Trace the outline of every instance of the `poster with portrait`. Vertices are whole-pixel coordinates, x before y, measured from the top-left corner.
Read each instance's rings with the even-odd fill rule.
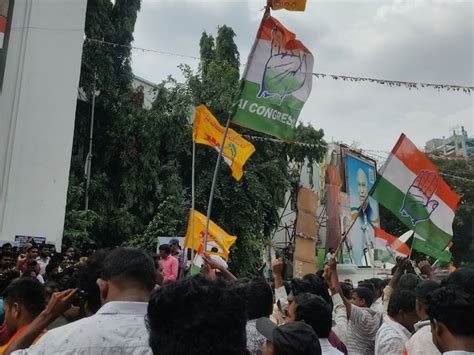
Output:
[[[347,241],[349,247],[352,251],[353,263],[359,266],[366,266],[372,264],[369,258],[369,254],[365,255],[368,245],[373,246],[374,242],[374,226],[379,226],[379,210],[377,201],[370,197],[367,199],[370,190],[375,183],[376,175],[376,163],[368,159],[348,153],[346,156],[346,168],[347,188],[350,200],[351,216],[352,221],[356,220],[353,227],[348,236]],[[361,213],[358,215],[358,209],[363,204]]]

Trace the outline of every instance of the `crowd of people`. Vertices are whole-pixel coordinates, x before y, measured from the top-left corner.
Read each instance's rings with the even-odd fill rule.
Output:
[[[399,259],[391,277],[383,280],[376,278],[365,280],[354,286],[350,280],[339,280],[336,259],[330,257],[321,272],[289,280],[283,280],[284,261],[278,258],[272,262],[272,279],[234,277],[224,260],[208,254],[203,255],[204,264],[199,275],[190,275],[187,260],[176,238],[160,246],[158,256],[139,249],[123,247],[95,250],[89,247],[79,259],[72,248],[63,248],[64,254],[56,252],[53,246],[28,244],[19,249],[6,244],[1,248],[0,275],[3,307],[2,324],[0,331],[0,354],[145,354],[164,355],[197,354],[334,355],[447,354],[451,355],[474,354],[474,270],[466,268],[457,269],[439,283],[428,261],[421,262],[418,266],[423,273],[422,277],[411,272],[412,261]]]

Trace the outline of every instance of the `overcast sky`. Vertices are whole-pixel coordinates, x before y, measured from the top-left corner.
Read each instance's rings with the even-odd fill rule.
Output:
[[[306,12],[273,11],[272,15],[278,19],[310,49],[315,57],[315,72],[398,80],[474,86],[474,1],[445,0],[441,1],[363,1],[307,0]],[[327,141],[341,141],[347,144],[358,142],[363,149],[389,151],[402,131],[420,147],[430,138],[448,136],[455,126],[464,125],[470,136],[474,136],[474,94],[455,93],[430,89],[411,90],[368,83],[354,83],[314,78],[311,94],[300,116],[300,120],[311,123],[314,127],[324,129]],[[199,57],[199,40],[203,30],[215,35],[219,25],[230,25],[237,34],[235,40],[240,52],[241,62],[245,63],[261,19],[264,0],[142,0],[142,7],[137,20],[134,46]],[[178,65],[184,62],[197,69],[198,60],[161,54],[133,51],[133,69],[136,74],[157,84],[170,75],[182,80]]]

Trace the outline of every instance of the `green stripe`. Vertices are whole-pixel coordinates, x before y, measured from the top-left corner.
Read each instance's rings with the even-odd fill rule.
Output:
[[[256,83],[248,81],[244,81],[242,87],[242,91],[236,106],[236,111],[233,117],[233,122],[245,127],[264,133],[278,137],[284,140],[292,140],[294,137],[294,128],[304,103],[303,101],[297,99],[291,95],[284,98],[281,104],[275,97],[271,98],[258,98],[257,96],[260,89],[260,85]],[[273,117],[264,117],[267,112],[274,112]],[[274,111],[267,110],[263,108],[267,108]],[[254,112],[257,110],[262,110],[259,112]]]
[[[440,251],[434,248],[429,244],[424,241],[417,238],[414,238],[412,245],[413,249],[414,249],[420,252],[433,257],[447,263],[451,262],[451,252],[447,250]]]
[[[380,175],[379,174],[375,188],[371,193],[374,198],[385,207],[391,211],[401,222],[421,236],[429,243],[431,248],[442,252],[447,246],[453,237],[437,227],[430,219],[418,222],[415,227],[409,218],[401,215],[400,210],[403,206],[405,194],[398,189],[387,180]],[[405,202],[408,203],[415,202],[415,200],[410,198]]]

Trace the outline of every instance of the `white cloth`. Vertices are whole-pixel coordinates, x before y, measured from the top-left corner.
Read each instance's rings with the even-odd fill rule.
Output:
[[[148,304],[141,302],[108,302],[100,308],[98,312],[94,315],[49,331],[34,345],[27,349],[15,351],[14,355],[34,354],[55,355],[53,354],[72,355],[100,354],[105,355],[119,354],[136,355],[153,355],[148,343],[148,332],[145,325],[145,316]]]
[[[322,352],[320,353],[323,355],[343,355],[343,353],[331,345],[328,339],[326,338],[320,338],[319,341],[321,348]]]
[[[439,355],[441,354],[434,344],[432,338],[431,328],[429,319],[424,321],[421,321],[415,324],[415,328],[416,332],[411,337],[405,344],[405,350],[408,355],[424,355],[428,353],[434,355]]]
[[[379,297],[378,299],[373,302],[370,308],[372,310],[380,314],[383,314],[384,312],[384,307],[382,297]]]
[[[404,350],[404,345],[409,339],[411,335],[410,331],[404,327],[404,326],[393,320],[388,316],[386,316],[382,325],[378,331],[376,336],[375,347],[375,355],[402,355]]]
[[[253,355],[262,355],[262,347],[266,341],[266,338],[257,331],[256,327],[256,323],[257,319],[253,319],[246,322],[247,350]]]
[[[465,351],[459,350],[461,351],[456,350],[454,351],[452,351],[444,352],[443,355],[474,355],[474,352]]]
[[[46,271],[46,267],[49,263],[51,258],[48,256],[45,260],[40,257],[37,257],[36,261],[40,267],[40,275],[45,275]]]
[[[228,265],[226,261],[221,257],[217,255],[210,255],[210,258],[216,262],[223,267],[223,268],[228,269]]]
[[[339,293],[335,293],[337,294],[332,295],[333,305],[333,320],[335,321],[335,325],[333,325],[332,329],[339,339],[345,344],[347,340],[347,332],[348,326],[347,311],[342,299]]]
[[[362,308],[351,304],[350,318],[348,323],[347,340],[345,344],[348,350],[348,355],[373,355],[376,335],[381,323],[381,315],[367,308]]]

